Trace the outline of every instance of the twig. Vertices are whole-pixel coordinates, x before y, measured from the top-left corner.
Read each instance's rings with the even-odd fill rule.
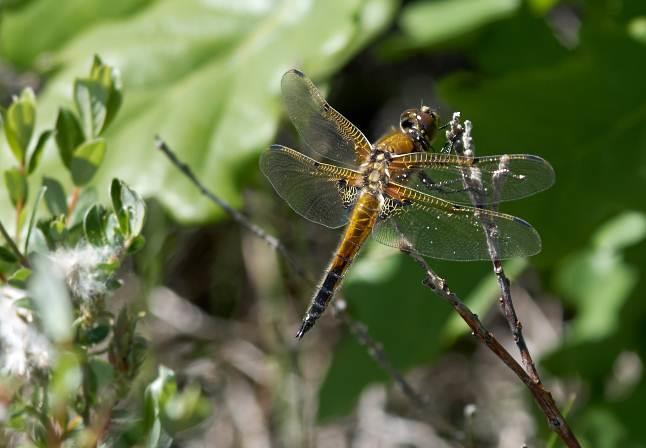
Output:
[[[523,368],[482,323],[476,314],[472,313],[456,294],[451,291],[447,283],[433,271],[425,260],[408,246],[404,246],[400,249],[413,258],[425,270],[426,276],[423,284],[431,289],[450,304],[472,330],[472,334],[476,336],[506,365],[510,368],[529,389],[538,405],[545,415],[552,430],[557,433],[563,442],[570,448],[581,447],[558,408],[550,392],[544,388],[541,382],[534,381]]]
[[[3,236],[10,248],[14,253],[22,265],[29,268],[30,264],[27,258],[22,254],[12,238],[10,236],[0,221],[0,232]]]
[[[495,223],[482,218],[480,219],[485,235],[488,249],[493,268],[501,293],[499,301],[504,315],[507,321],[514,340],[519,350],[524,368],[534,382],[541,383],[540,377],[523,336],[521,323],[518,319],[512,300],[509,280],[506,276],[500,259],[496,237],[498,233]],[[503,157],[498,168],[492,178],[492,198],[487,201],[479,172],[477,167],[464,168],[463,173],[463,181],[475,207],[483,208],[485,204],[491,204],[491,208],[495,210],[497,208],[508,168],[508,159]],[[473,140],[471,135],[472,125],[470,121],[466,120],[463,126],[460,122],[460,113],[454,113],[446,134],[452,148],[456,153],[472,158],[475,154]]]
[[[474,330],[474,326],[479,326],[481,331],[485,329],[474,314],[469,311],[464,304],[451,302],[461,316],[478,336],[485,334],[488,338],[483,340],[496,355],[517,374],[529,388],[548,420],[550,426],[570,448],[580,446],[555,403],[552,396],[544,387],[523,336],[521,323],[518,319],[512,300],[509,280],[506,276],[499,255],[497,240],[498,230],[494,222],[481,217],[480,221],[484,231],[489,254],[501,293],[500,301],[501,307],[521,356],[524,369],[512,358],[506,350],[502,352],[495,346],[499,344],[490,332],[480,333]],[[463,169],[463,181],[473,203],[476,208],[484,208],[484,204],[491,204],[491,208],[496,210],[508,169],[508,158],[502,157],[498,168],[492,175],[492,196],[490,200],[486,198],[479,170],[475,166]],[[471,135],[472,125],[467,119],[462,126],[459,113],[454,113],[445,133],[451,149],[467,158],[475,155],[473,140]],[[454,294],[450,293],[445,283],[432,271],[424,260],[409,249],[405,249],[427,271],[427,285],[442,295],[441,291],[446,292],[445,298],[452,296],[454,300],[459,300]],[[491,340],[497,343],[490,346]]]
[[[196,187],[203,195],[220,207],[237,223],[248,230],[255,236],[261,239],[280,254],[297,276],[308,283],[315,284],[308,274],[296,263],[289,252],[279,239],[253,223],[245,216],[234,209],[225,201],[214,194],[204,186],[185,163],[181,162],[169,146],[157,135],[155,141],[156,147],[164,153],[168,158]],[[357,339],[360,344],[368,349],[369,354],[388,374],[411,402],[421,410],[427,408],[425,401],[404,378],[402,374],[394,367],[380,345],[368,335],[365,326],[361,325],[350,316],[345,306],[337,306],[343,299],[336,298],[335,315],[350,331]]]
[[[228,203],[217,196],[205,187],[192,171],[188,165],[179,160],[167,143],[158,136],[155,136],[155,144],[157,148],[165,154],[168,158],[195,186],[202,194],[221,208],[238,224],[265,242],[273,249],[280,253],[294,271],[303,278],[308,277],[300,265],[296,263],[280,240],[249,220],[248,218],[233,208]]]
[[[347,304],[344,298],[337,296],[333,304],[332,310],[335,316],[348,328],[350,332],[361,346],[365,347],[368,353],[376,362],[391,378],[407,399],[414,403],[417,409],[421,411],[429,408],[430,402],[424,397],[417,393],[398,370],[394,366],[390,360],[386,355],[381,344],[371,337],[366,326],[352,318],[347,311]],[[429,421],[437,432],[441,435],[456,441],[461,441],[465,435],[460,431],[448,422],[434,415]]]

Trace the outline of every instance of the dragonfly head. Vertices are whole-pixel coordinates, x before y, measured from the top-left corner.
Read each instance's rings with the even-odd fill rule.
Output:
[[[427,151],[431,149],[431,143],[434,138],[439,126],[439,114],[427,106],[422,106],[418,109],[409,109],[404,111],[400,117],[400,129],[411,138],[420,151]]]

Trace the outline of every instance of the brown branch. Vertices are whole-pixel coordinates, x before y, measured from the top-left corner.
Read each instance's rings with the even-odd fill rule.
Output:
[[[157,136],[155,136],[155,145],[196,187],[205,197],[223,209],[233,220],[252,234],[266,242],[269,246],[278,252],[297,276],[306,282],[315,285],[314,281],[293,258],[287,249],[280,240],[252,222],[247,217],[240,213],[223,200],[206,188],[187,165],[180,160],[164,140]],[[406,397],[420,410],[427,408],[425,401],[404,378],[402,374],[393,366],[380,344],[368,335],[365,325],[361,324],[352,318],[347,311],[344,300],[337,297],[334,309],[335,315],[349,330],[361,345],[367,348],[369,354],[381,368],[385,370]]]
[[[445,282],[433,272],[423,258],[415,254],[408,248],[403,248],[407,253],[417,260],[427,273],[425,284],[447,299],[474,332],[528,387],[548,420],[551,429],[556,432],[569,447],[576,447],[580,445],[561,414],[549,391],[544,388],[536,367],[523,336],[521,323],[518,319],[512,300],[509,280],[506,276],[499,255],[497,240],[498,230],[494,222],[480,216],[480,222],[484,231],[489,254],[497,281],[501,292],[500,303],[502,310],[520,354],[524,368],[522,368],[482,325],[476,316],[449,290]],[[502,157],[498,168],[492,176],[492,199],[487,200],[477,167],[463,169],[463,182],[475,207],[484,209],[484,204],[491,204],[492,210],[497,208],[508,169],[508,158]],[[468,157],[472,157],[476,154],[471,134],[472,124],[467,119],[462,125],[459,112],[454,114],[446,132],[449,147],[458,154]]]
[[[504,315],[507,321],[514,340],[519,350],[524,368],[534,382],[540,383],[540,377],[524,338],[522,331],[522,325],[517,316],[511,295],[510,282],[506,276],[499,255],[497,240],[498,231],[495,223],[481,217],[480,221],[484,231],[489,254],[493,268],[501,293],[499,301]],[[494,173],[492,178],[493,184],[492,198],[487,201],[481,179],[477,172],[477,167],[463,169],[463,181],[474,206],[478,208],[484,208],[484,204],[491,204],[491,209],[496,210],[508,170],[508,159],[503,157],[498,168]],[[446,135],[452,149],[458,154],[470,157],[476,155],[472,136],[472,123],[466,120],[461,124],[459,112],[454,114],[448,128]]]
[[[422,257],[407,247],[402,247],[402,251],[412,257],[424,270],[426,274],[424,284],[449,303],[472,330],[472,334],[480,339],[502,362],[510,368],[529,389],[538,405],[546,416],[550,428],[557,433],[563,442],[570,448],[576,448],[580,445],[557,406],[550,392],[539,382],[534,381],[524,369],[481,322],[476,314],[472,313],[456,294],[451,291],[446,281],[436,274]]]

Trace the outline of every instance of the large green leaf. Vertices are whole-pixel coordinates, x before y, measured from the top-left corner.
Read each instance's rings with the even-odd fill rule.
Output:
[[[271,142],[283,112],[279,97],[280,76],[289,68],[299,67],[318,81],[329,76],[389,23],[393,9],[393,0],[307,2],[290,0],[273,3],[252,1],[216,2],[170,0],[153,4],[136,15],[87,30],[53,57],[62,64],[62,70],[50,83],[43,97],[43,122],[51,122],[54,108],[62,102],[69,104],[72,80],[86,73],[95,53],[122,72],[124,99],[122,109],[106,134],[110,148],[101,169],[92,182],[107,185],[110,177],[117,175],[144,195],[154,195],[179,218],[186,220],[204,219],[222,213],[197,195],[194,187],[154,149],[153,136],[158,132],[216,193],[234,204],[240,204],[239,195],[243,179],[256,174],[256,155]],[[53,176],[61,169],[59,163],[45,153],[42,170]],[[58,16],[53,10],[48,21]]]

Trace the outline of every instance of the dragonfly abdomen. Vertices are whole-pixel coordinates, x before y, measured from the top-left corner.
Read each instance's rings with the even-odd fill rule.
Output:
[[[362,245],[371,233],[380,211],[384,199],[379,195],[375,195],[366,191],[362,191],[353,211],[342,239],[337,248],[320,285],[316,292],[306,313],[296,337],[301,338],[315,323],[327,307],[341,283],[346,272]]]

